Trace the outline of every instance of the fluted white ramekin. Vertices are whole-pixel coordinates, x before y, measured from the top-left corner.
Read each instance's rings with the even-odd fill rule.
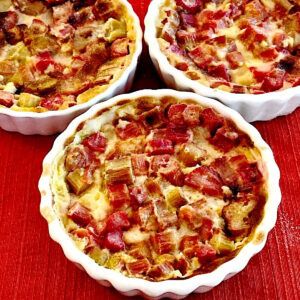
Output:
[[[172,66],[165,55],[161,52],[157,37],[157,23],[159,16],[160,7],[166,0],[154,0],[150,3],[145,20],[145,40],[148,45],[150,56],[154,65],[161,77],[169,88],[173,88],[179,90],[191,91],[204,96],[216,99],[237,111],[249,122],[260,120],[269,120],[279,116],[288,114],[294,111],[300,104],[300,86],[281,91],[255,95],[251,94],[237,94],[226,92],[221,90],[208,87],[196,81],[190,79],[181,71]]]
[[[276,164],[270,147],[266,144],[257,130],[251,125],[244,120],[240,114],[217,101],[192,93],[164,89],[162,90],[143,90],[128,94],[117,96],[108,101],[97,104],[85,113],[73,120],[67,128],[55,141],[52,150],[48,153],[43,162],[43,171],[39,183],[39,188],[41,195],[40,209],[41,213],[48,223],[50,236],[55,241],[60,244],[67,258],[76,264],[80,269],[84,270],[93,278],[101,284],[105,286],[113,286],[121,293],[128,296],[141,295],[145,297],[159,299],[165,297],[176,299],[183,298],[191,293],[202,293],[210,290],[224,280],[229,278],[244,269],[251,257],[263,249],[268,233],[274,227],[277,216],[277,209],[281,199],[281,194],[279,186],[279,170]],[[128,278],[117,272],[100,266],[93,261],[90,257],[78,250],[61,223],[56,214],[53,207],[53,198],[50,185],[52,174],[52,166],[56,155],[64,149],[65,142],[75,133],[76,129],[80,123],[95,116],[98,111],[115,105],[120,101],[127,99],[136,99],[140,97],[164,97],[169,96],[174,97],[180,100],[187,99],[193,99],[202,105],[211,107],[227,118],[231,119],[240,129],[248,134],[256,147],[260,150],[264,167],[263,167],[266,180],[268,197],[264,210],[264,216],[260,223],[257,227],[250,242],[244,246],[236,257],[220,266],[215,270],[210,273],[195,276],[188,279],[176,280],[168,280],[160,282],[152,282],[141,279]]]
[[[26,112],[14,111],[8,108],[0,108],[0,127],[5,130],[18,132],[27,135],[37,134],[42,135],[50,135],[64,130],[73,118],[81,114],[96,103],[104,101],[116,95],[127,92],[131,89],[133,82],[139,58],[142,51],[142,32],[139,19],[135,13],[130,3],[125,0],[118,0],[127,8],[129,15],[133,17],[134,23],[134,28],[136,35],[135,51],[131,58],[131,62],[124,71],[120,78],[108,87],[103,93],[99,94],[90,100],[82,104],[79,104],[64,110],[56,111],[49,111],[41,113],[31,112]]]

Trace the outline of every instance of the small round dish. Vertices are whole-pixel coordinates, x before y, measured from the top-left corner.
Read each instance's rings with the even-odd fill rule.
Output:
[[[280,91],[254,95],[255,94],[238,94],[226,92],[219,89],[214,89],[206,86],[194,80],[189,79],[184,73],[170,64],[167,58],[160,49],[157,37],[158,32],[157,27],[161,5],[166,1],[162,0],[155,0],[150,3],[147,14],[145,18],[145,40],[148,45],[151,58],[153,63],[159,74],[168,87],[180,90],[191,91],[204,96],[216,99],[237,111],[249,122],[261,120],[269,120],[279,116],[288,114],[294,111],[300,104],[300,86],[295,87]]]
[[[60,244],[67,258],[76,264],[80,269],[84,270],[99,283],[105,286],[113,286],[121,293],[127,296],[141,295],[148,298],[159,299],[165,297],[176,299],[184,298],[191,293],[202,293],[210,290],[224,280],[229,278],[244,269],[252,256],[261,251],[266,242],[268,232],[274,227],[277,216],[277,209],[281,199],[281,194],[279,186],[279,171],[270,148],[262,139],[258,131],[244,120],[238,113],[218,102],[193,93],[181,92],[170,90],[142,90],[129,94],[117,96],[103,103],[97,104],[88,111],[72,121],[68,127],[56,140],[51,151],[47,155],[43,162],[43,171],[39,183],[41,198],[40,210],[42,215],[48,222],[50,236],[55,241]],[[54,198],[51,186],[51,182],[54,171],[53,167],[58,154],[62,152],[74,134],[83,122],[97,115],[98,112],[117,105],[129,99],[132,101],[141,98],[154,97],[160,98],[172,97],[182,101],[190,99],[205,107],[210,107],[237,125],[240,130],[246,133],[259,151],[263,165],[267,199],[263,211],[263,217],[247,242],[233,259],[227,261],[211,272],[179,280],[183,284],[178,284],[178,280],[167,280],[155,282],[137,278],[129,278],[116,271],[102,267],[91,258],[78,249],[73,241],[66,231],[54,207]],[[97,126],[96,123],[91,122],[91,126]]]
[[[127,92],[131,89],[133,82],[139,58],[142,51],[142,32],[139,19],[135,13],[130,3],[124,0],[120,0],[120,2],[128,12],[130,19],[127,24],[134,35],[135,40],[131,47],[135,50],[130,56],[130,62],[119,78],[114,81],[106,87],[100,88],[97,90],[98,85],[94,89],[90,89],[86,91],[88,101],[85,100],[81,103],[62,110],[51,110],[44,112],[40,112],[26,111],[26,107],[23,111],[12,110],[1,105],[0,110],[0,127],[5,130],[18,132],[27,135],[37,134],[42,135],[50,135],[64,130],[72,119],[85,111],[96,103],[104,101],[116,95]]]

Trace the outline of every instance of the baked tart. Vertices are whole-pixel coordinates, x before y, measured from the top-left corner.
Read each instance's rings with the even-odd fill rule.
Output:
[[[91,258],[99,265],[116,271],[126,276],[154,281],[188,278],[196,275],[209,273],[236,256],[251,240],[264,215],[264,208],[268,198],[268,172],[262,157],[262,153],[251,137],[226,115],[222,114],[207,103],[193,100],[198,97],[185,93],[186,97],[176,98],[182,94],[173,92],[172,96],[150,92],[145,96],[140,93],[132,99],[129,95],[121,96],[122,100],[112,102],[90,113],[88,119],[84,115],[68,129],[63,145],[61,140],[51,163],[44,163],[44,176],[50,176],[50,187],[52,196],[54,217],[49,214],[49,208],[44,205],[41,211],[50,223],[56,218],[78,249]],[[40,183],[41,194],[47,195]]]
[[[48,0],[44,1],[18,0],[3,0],[0,4],[0,107],[17,111],[42,112],[63,110],[75,105],[84,103],[105,91],[118,80],[130,64],[136,49],[137,28],[134,19],[127,6],[122,1],[94,0],[83,1],[79,0]]]
[[[300,33],[300,8],[297,1],[280,0],[276,1],[270,0],[244,0],[238,1],[234,0],[216,1],[184,0],[168,0],[160,2],[159,9],[160,13],[156,23],[157,29],[157,37],[161,52],[166,56],[170,64],[182,72],[185,76],[206,86],[237,94],[243,93],[260,94],[283,90],[300,85],[300,59],[299,55]]]

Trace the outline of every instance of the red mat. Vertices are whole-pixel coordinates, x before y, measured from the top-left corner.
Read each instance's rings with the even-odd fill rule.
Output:
[[[40,197],[37,186],[41,171],[42,159],[51,148],[55,137],[25,136],[15,133],[10,133],[0,130],[0,287],[0,299],[6,300],[15,299],[89,299],[120,299],[124,297],[111,288],[105,288],[100,285],[66,259],[60,247],[50,239],[46,222],[40,215],[39,210]],[[281,170],[282,201],[279,210],[276,227],[271,231],[265,248],[257,255],[251,259],[248,265],[242,272],[205,294],[189,296],[189,299],[273,299],[300,299],[300,254],[300,120],[300,108],[286,117],[281,117],[269,122],[258,122],[254,124],[274,151],[275,158]],[[160,88],[165,86],[159,79],[150,61],[145,47],[143,55],[137,74],[134,90],[145,88]],[[143,21],[150,0],[145,0],[138,1],[130,0],[135,10]]]

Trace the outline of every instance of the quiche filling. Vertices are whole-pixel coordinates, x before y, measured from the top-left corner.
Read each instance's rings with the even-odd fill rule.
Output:
[[[143,97],[132,100],[122,101],[97,113],[94,117],[80,124],[73,136],[69,138],[64,147],[55,159],[52,169],[51,187],[54,198],[54,209],[62,224],[78,248],[96,261],[99,265],[118,271],[126,276],[158,281],[174,278],[185,278],[198,274],[210,272],[235,256],[242,247],[250,241],[254,231],[262,216],[266,197],[265,175],[260,153],[247,134],[243,132],[231,121],[210,108],[204,107],[191,100],[182,101],[171,97],[154,98]]]
[[[233,93],[245,93],[258,94],[282,90],[300,85],[300,61],[298,48],[300,44],[300,7],[296,1],[280,0],[224,0],[220,1],[182,0],[165,0],[160,8],[160,14],[157,23],[157,36],[161,51],[167,58],[172,66],[180,70],[189,78],[197,81],[206,86],[219,89]]]
[[[1,0],[0,5],[0,107],[6,107],[14,110],[40,112],[65,109],[72,106],[86,102],[105,90],[120,77],[131,62],[132,56],[135,50],[136,34],[133,17],[129,13],[125,5],[118,1],[100,0],[74,0],[70,1],[60,0],[33,1],[29,0]]]

